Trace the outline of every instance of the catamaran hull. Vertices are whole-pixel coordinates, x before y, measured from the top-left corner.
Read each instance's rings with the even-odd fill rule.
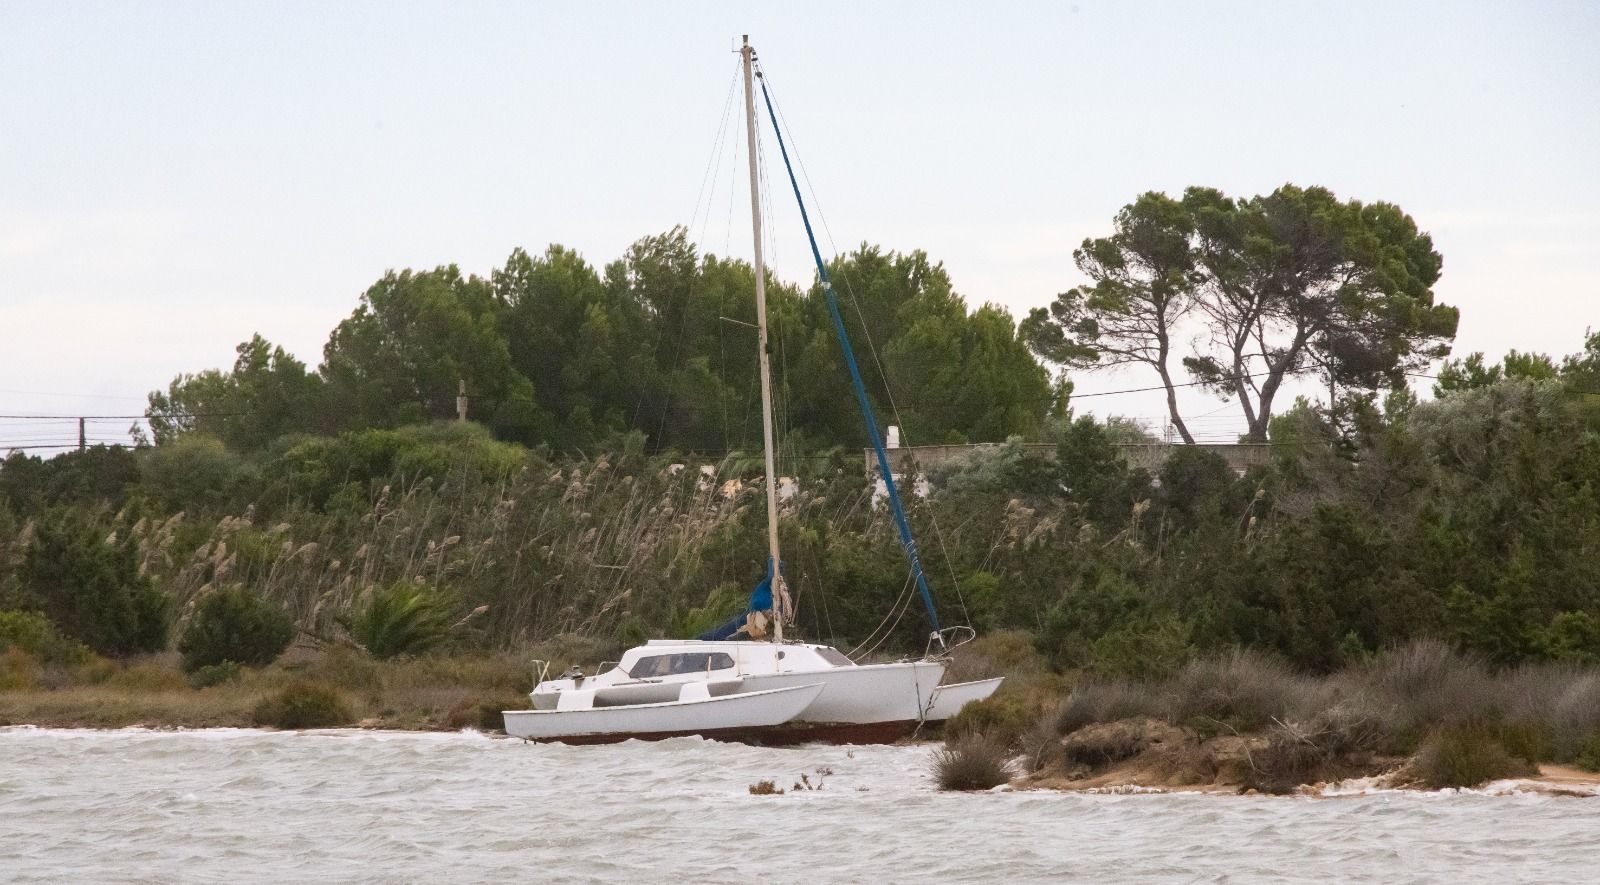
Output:
[[[697,734],[709,737],[772,727],[791,721],[819,696],[823,687],[813,679],[811,683],[691,700],[623,706],[544,710],[502,711],[507,734],[534,741],[556,741],[570,743],[603,743],[633,739],[654,740],[677,736]]]
[[[879,725],[887,733],[891,726],[910,722],[912,728],[923,718],[946,667],[941,661],[907,661],[879,664],[870,664],[826,670],[744,676],[742,686],[746,690],[773,689],[820,682],[824,688],[815,701],[796,717],[796,723],[817,726]]]
[[[996,691],[1003,681],[1004,676],[989,679],[943,685],[936,689],[925,717],[927,721],[934,722],[941,721],[951,718],[966,704],[986,699]]]

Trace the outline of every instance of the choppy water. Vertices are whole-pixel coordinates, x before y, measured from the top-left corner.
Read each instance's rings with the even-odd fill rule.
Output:
[[[1593,881],[1600,838],[1600,800],[1521,795],[1384,793],[1338,798],[1284,798],[1184,795],[1080,795],[1028,792],[958,795],[935,792],[928,778],[929,747],[759,749],[689,740],[584,748],[530,745],[472,734],[66,731],[0,728],[0,879],[11,881],[374,881],[665,882],[1332,881]],[[761,797],[748,794],[749,784],[770,777],[782,786],[827,768],[820,791]]]

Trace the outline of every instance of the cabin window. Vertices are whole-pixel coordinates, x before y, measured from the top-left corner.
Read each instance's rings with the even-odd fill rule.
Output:
[[[825,660],[837,667],[854,666],[854,662],[842,653],[835,649],[830,647],[817,648],[818,654]]]
[[[735,663],[730,655],[721,652],[709,653],[697,652],[690,653],[648,656],[640,659],[627,671],[632,678],[655,678],[733,668]]]

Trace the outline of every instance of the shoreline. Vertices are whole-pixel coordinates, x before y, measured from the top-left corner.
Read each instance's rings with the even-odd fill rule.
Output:
[[[1235,780],[1220,779],[1196,782],[1151,768],[1147,761],[1127,760],[1086,776],[1071,777],[1057,769],[1020,776],[994,790],[1000,792],[1099,795],[1201,795],[1221,797],[1264,797],[1332,799],[1356,797],[1382,792],[1427,793],[1455,793],[1491,796],[1537,795],[1568,798],[1600,798],[1600,773],[1558,764],[1540,764],[1536,774],[1494,780],[1473,788],[1435,787],[1417,782],[1405,773],[1409,760],[1388,760],[1384,771],[1304,784],[1283,793],[1261,792]],[[112,725],[52,722],[16,722],[0,717],[0,733],[28,731],[110,734],[166,734],[218,732],[320,736],[409,735],[471,735],[491,740],[518,740],[497,729],[483,729],[471,724],[453,727],[442,724],[409,726],[372,719],[349,725],[323,728],[281,729],[242,722],[194,724],[177,721],[138,721]],[[896,741],[894,747],[935,746],[938,738]],[[19,693],[0,693],[0,710],[4,710],[7,696]]]
[[[1417,782],[1406,775],[1403,766],[1380,774],[1303,784],[1294,790],[1282,793],[1263,792],[1237,783],[1220,782],[1177,784],[1155,782],[1134,766],[1117,767],[1096,776],[1077,779],[1033,775],[1017,778],[1003,788],[1017,792],[1050,792],[1092,795],[1165,795],[1186,794],[1225,797],[1257,797],[1337,799],[1387,792],[1489,795],[1541,795],[1572,798],[1600,798],[1600,774],[1562,765],[1541,764],[1534,775],[1493,780],[1475,787],[1437,787]]]

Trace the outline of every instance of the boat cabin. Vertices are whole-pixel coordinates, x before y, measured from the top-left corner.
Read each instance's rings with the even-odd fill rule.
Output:
[[[644,646],[631,649],[623,655],[616,668],[632,679],[660,678],[692,674],[705,674],[735,676],[758,675],[786,672],[803,672],[855,666],[854,662],[836,649],[828,646],[800,643],[777,644],[768,642],[742,641],[651,640]]]

